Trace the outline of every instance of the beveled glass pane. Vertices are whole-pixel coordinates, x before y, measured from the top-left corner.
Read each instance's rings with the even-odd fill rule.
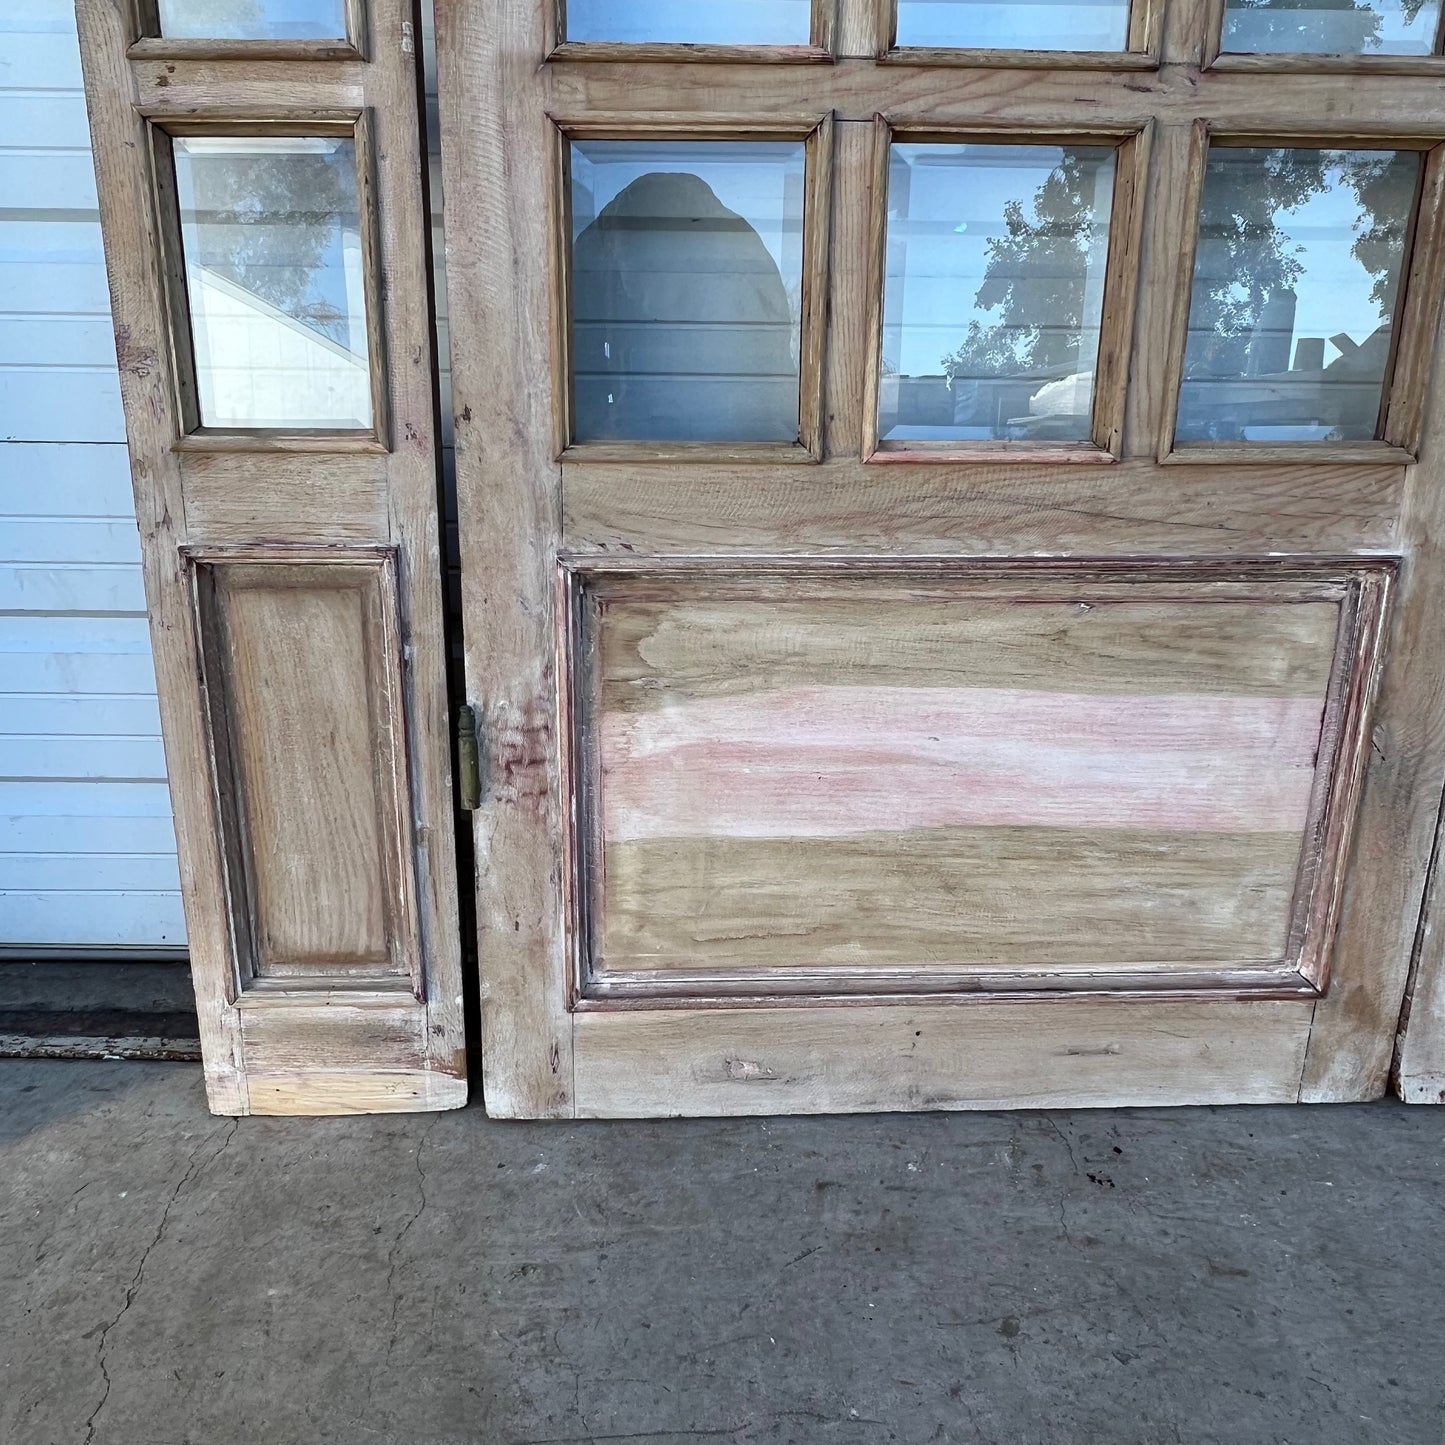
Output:
[[[891,147],[879,415],[879,439],[957,441],[1084,441],[1090,438],[1095,367],[1099,346],[1116,153],[1108,146],[900,143]]]
[[[806,46],[810,42],[811,0],[566,0],[565,37],[568,41],[595,42]]]
[[[1005,5],[995,0],[898,0],[896,45],[905,47],[1070,51],[1124,51],[1127,46],[1130,0],[1013,0]]]
[[[221,428],[368,428],[373,423],[355,145],[346,137],[205,136],[173,139],[176,177],[201,424]]]
[[[195,39],[290,40],[343,39],[346,34],[343,0],[159,0],[160,33],[167,38]]]
[[[1421,162],[1420,153],[1411,151],[1215,147],[1209,153],[1204,183],[1176,437],[1181,442],[1281,442],[1361,440],[1376,437],[1402,267]]]
[[[1426,55],[1433,53],[1440,16],[1440,0],[1306,0],[1227,0],[1221,50],[1233,53],[1278,53]]]
[[[803,142],[600,140],[571,145],[573,440],[797,441],[799,432],[799,369],[805,156]]]

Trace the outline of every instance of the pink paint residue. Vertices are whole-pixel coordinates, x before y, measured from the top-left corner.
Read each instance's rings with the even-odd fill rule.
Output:
[[[604,836],[617,841],[696,836],[811,837],[954,826],[1035,826],[1223,832],[1299,831],[1306,821],[1323,711],[1322,699],[1187,695],[1131,697],[1048,693],[1018,689],[918,689],[842,686],[812,687],[671,702],[644,713],[606,715],[600,729]]]

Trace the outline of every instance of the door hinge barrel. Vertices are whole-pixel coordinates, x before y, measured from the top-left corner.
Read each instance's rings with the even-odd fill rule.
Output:
[[[463,810],[472,811],[479,809],[481,798],[479,728],[480,722],[480,709],[467,702],[458,709],[456,719],[456,748],[457,782],[460,806]]]

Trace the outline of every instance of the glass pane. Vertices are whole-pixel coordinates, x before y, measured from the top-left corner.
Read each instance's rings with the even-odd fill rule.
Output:
[[[1099,343],[1116,154],[1112,147],[989,144],[896,144],[891,151],[878,435],[884,440],[1003,440],[1080,441],[1090,437],[1095,367]]]
[[[1440,0],[1332,0],[1228,0],[1221,49],[1236,53],[1292,53],[1426,55],[1433,53],[1440,14]]]
[[[901,47],[920,47],[1078,51],[1122,51],[1127,47],[1129,0],[1014,0],[1004,5],[995,0],[898,0],[896,44]]]
[[[1176,436],[1183,442],[1228,441],[1289,442],[1375,438],[1407,233],[1419,176],[1420,152],[1222,148],[1210,150],[1204,185]]]
[[[176,137],[173,145],[202,425],[227,428],[367,428],[372,424],[371,397],[355,150],[352,139],[335,137]]]
[[[591,42],[807,45],[810,39],[811,0],[687,0],[566,0],[566,40]]]
[[[340,39],[346,37],[343,0],[159,0],[160,33],[167,38],[270,40]]]
[[[796,441],[799,430],[799,361],[804,179],[803,142],[573,142],[571,164],[574,433],[575,440]]]

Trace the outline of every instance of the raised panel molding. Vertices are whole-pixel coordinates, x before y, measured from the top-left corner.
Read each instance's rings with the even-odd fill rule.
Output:
[[[421,952],[411,868],[412,831],[394,554],[391,549],[238,549],[189,552],[214,781],[224,837],[223,853],[235,927],[237,991],[278,985],[303,992],[362,984],[421,992]]]
[[[566,670],[574,1009],[907,999],[1091,996],[1318,997],[1326,987],[1393,564],[1306,559],[1183,563],[919,562],[869,558],[827,563],[588,559],[563,565]]]

